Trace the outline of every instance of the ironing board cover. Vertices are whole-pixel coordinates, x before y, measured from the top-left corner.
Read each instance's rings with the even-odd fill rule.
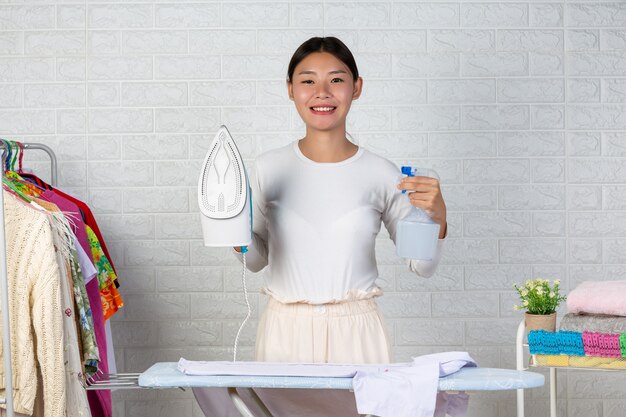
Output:
[[[139,376],[139,386],[149,388],[198,387],[230,387],[253,388],[290,388],[313,389],[352,389],[352,378],[329,377],[265,376],[194,376],[186,375],[178,371],[176,362],[164,362],[155,364]],[[463,368],[454,374],[440,379],[438,391],[490,391],[534,388],[544,385],[544,376],[533,372],[494,368]]]

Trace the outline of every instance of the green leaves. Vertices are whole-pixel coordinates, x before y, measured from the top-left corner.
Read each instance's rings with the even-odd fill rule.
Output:
[[[566,296],[559,295],[560,285],[560,280],[555,280],[551,287],[549,280],[538,278],[534,280],[527,280],[522,287],[514,283],[514,287],[520,296],[521,304],[513,306],[517,310],[525,309],[529,314],[536,314],[545,315],[554,313],[561,302],[566,300]]]

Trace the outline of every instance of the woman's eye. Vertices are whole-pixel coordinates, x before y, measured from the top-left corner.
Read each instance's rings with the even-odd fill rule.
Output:
[[[343,82],[343,79],[339,78],[335,78],[330,82]]]
[[[301,83],[306,84],[311,84],[314,82],[311,80],[304,80],[302,81],[301,82]]]

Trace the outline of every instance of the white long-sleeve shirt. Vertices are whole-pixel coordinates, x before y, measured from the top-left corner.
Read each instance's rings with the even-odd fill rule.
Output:
[[[375,240],[383,221],[394,243],[398,221],[408,215],[412,207],[406,195],[396,188],[401,175],[395,164],[360,147],[354,156],[338,163],[321,163],[310,160],[299,149],[297,140],[288,145],[265,153],[257,158],[250,180],[252,192],[253,218],[253,240],[246,255],[247,267],[255,273],[267,266],[265,291],[281,302],[304,302],[318,304],[368,298],[382,293],[375,283],[378,273],[375,255]],[[423,277],[429,277],[434,273],[442,254],[443,239],[440,239],[432,261],[407,260],[410,270]]]

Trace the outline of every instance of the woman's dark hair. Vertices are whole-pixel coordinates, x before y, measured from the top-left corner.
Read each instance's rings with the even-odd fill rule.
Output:
[[[344,63],[348,67],[352,74],[354,82],[358,79],[358,69],[353,55],[349,49],[342,41],[335,37],[313,37],[302,43],[294,53],[289,63],[288,70],[287,80],[292,83],[293,74],[297,65],[310,54],[316,52],[326,52],[331,54]]]

